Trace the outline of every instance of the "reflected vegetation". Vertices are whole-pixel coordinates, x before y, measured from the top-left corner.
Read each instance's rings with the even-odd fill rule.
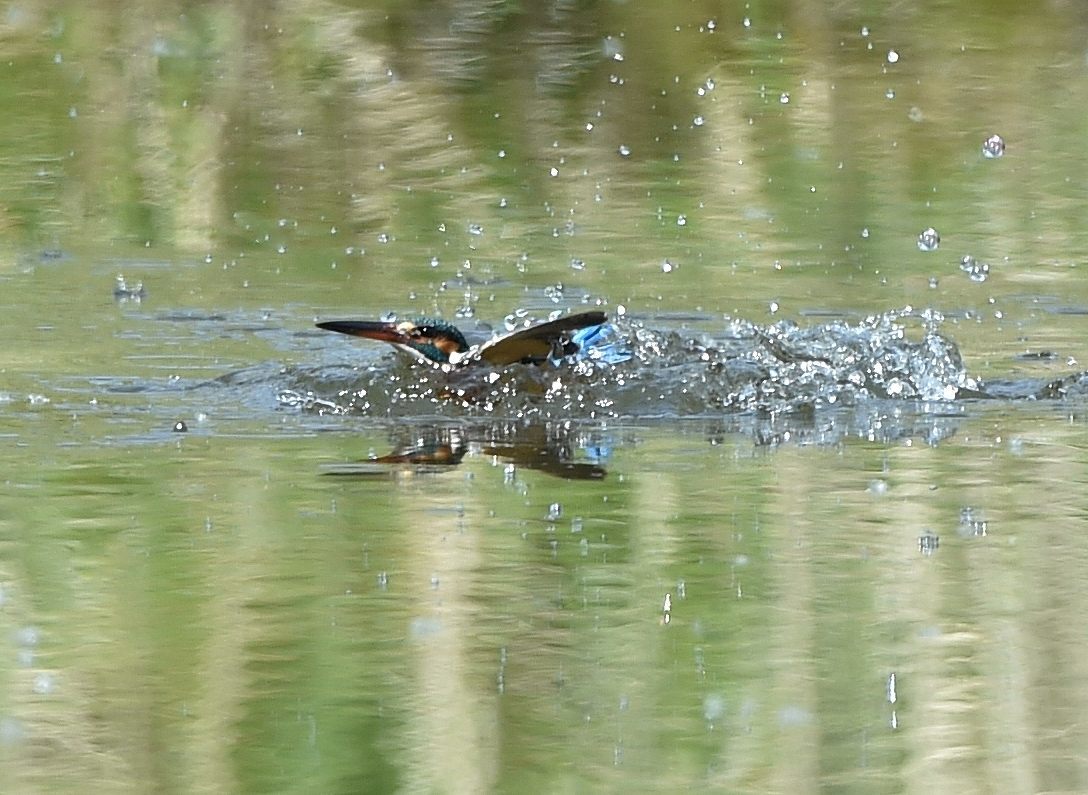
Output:
[[[437,791],[1018,792],[1088,790],[1085,496],[1088,285],[1083,278],[1088,17],[1082,4],[680,3],[304,0],[292,3],[15,3],[0,6],[0,297],[7,339],[0,377],[0,791],[431,792]],[[601,362],[563,355],[542,367],[488,366],[468,380],[314,328],[327,317],[438,317],[481,341],[521,323],[579,312],[605,312],[630,360]]]

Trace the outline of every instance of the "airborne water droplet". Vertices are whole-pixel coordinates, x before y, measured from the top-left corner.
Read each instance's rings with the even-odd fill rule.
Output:
[[[960,268],[966,273],[972,281],[982,283],[988,278],[990,267],[988,263],[978,261],[971,255],[969,254],[964,256],[961,260]]]
[[[939,249],[940,239],[939,233],[933,227],[929,227],[920,234],[917,241],[918,249],[924,252],[931,252]]]
[[[1001,157],[1004,153],[1005,147],[1005,143],[1003,139],[1000,135],[994,134],[987,138],[982,145],[982,151],[984,156],[989,159]]]

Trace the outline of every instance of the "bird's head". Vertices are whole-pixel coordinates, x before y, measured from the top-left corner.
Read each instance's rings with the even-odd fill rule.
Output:
[[[404,344],[433,362],[448,363],[452,354],[468,352],[470,346],[461,331],[453,325],[443,320],[423,318],[414,321],[407,321],[397,324],[397,330],[406,340]]]

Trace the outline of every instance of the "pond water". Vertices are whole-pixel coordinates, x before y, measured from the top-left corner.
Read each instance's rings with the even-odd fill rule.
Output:
[[[13,2],[0,7],[0,295],[7,341],[0,364],[0,788],[6,791],[584,792],[700,789],[725,792],[1068,792],[1088,790],[1088,488],[1088,286],[1081,274],[1088,249],[1088,15],[1079,3],[873,6],[861,3],[549,3],[539,6],[486,2],[129,3],[125,6]],[[398,357],[385,345],[315,329],[325,318],[440,317],[485,338],[532,321],[586,310],[606,311],[629,360],[480,370],[470,383]]]

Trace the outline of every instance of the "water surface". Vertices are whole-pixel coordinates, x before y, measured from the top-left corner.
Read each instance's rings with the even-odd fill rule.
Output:
[[[7,343],[0,367],[0,781],[5,791],[679,791],[1079,791],[1088,788],[1086,655],[1084,326],[1086,18],[1077,4],[894,7],[658,3],[652,11],[622,4],[346,3],[80,6],[22,2],[1,9],[0,280]],[[478,401],[435,399],[442,375],[398,361],[379,346],[315,330],[317,318],[439,315],[483,334],[529,317],[593,308],[608,312],[636,355],[620,367],[498,373]],[[983,143],[997,133],[1007,144],[1001,157],[985,157]],[[929,226],[941,235],[935,251],[917,245]]]

